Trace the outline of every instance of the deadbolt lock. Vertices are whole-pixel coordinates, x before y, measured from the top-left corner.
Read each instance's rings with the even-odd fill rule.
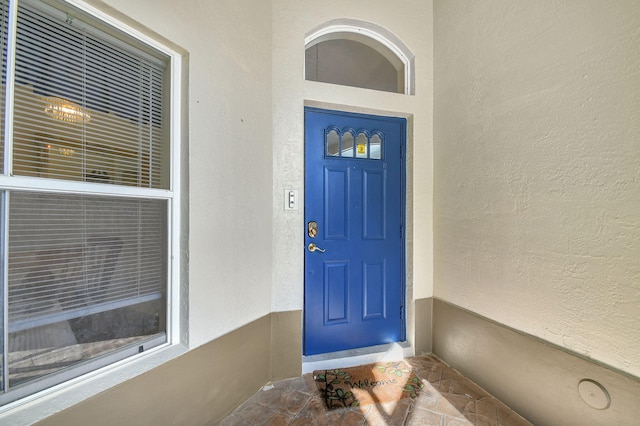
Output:
[[[309,222],[308,223],[307,230],[309,238],[314,238],[317,236],[318,228],[318,223],[315,221],[311,221]]]

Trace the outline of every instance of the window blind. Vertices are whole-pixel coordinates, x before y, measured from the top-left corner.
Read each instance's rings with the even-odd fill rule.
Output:
[[[166,143],[163,118],[165,83],[165,61],[150,57],[146,52],[122,47],[120,43],[108,43],[113,38],[94,29],[89,33],[72,14],[64,20],[30,4],[20,3],[17,26],[14,122],[14,156],[13,173],[17,175],[117,184],[151,188],[168,188],[168,168],[164,167]]]
[[[148,200],[11,191],[9,195],[9,283],[9,331],[13,332],[114,309],[164,297],[166,290],[166,200]]]

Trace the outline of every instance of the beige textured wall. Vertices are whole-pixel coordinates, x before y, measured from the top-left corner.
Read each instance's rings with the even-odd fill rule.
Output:
[[[188,315],[188,333],[183,339],[191,348],[185,355],[46,419],[45,424],[123,424],[134,417],[139,424],[180,423],[188,417],[195,423],[204,423],[221,417],[267,380],[299,374],[301,359],[301,310],[303,302],[303,260],[302,209],[290,213],[283,210],[283,188],[299,189],[303,196],[303,108],[306,100],[346,110],[385,113],[409,117],[408,217],[421,226],[409,227],[409,274],[409,301],[432,296],[432,28],[431,1],[401,0],[391,8],[384,0],[327,1],[263,0],[170,1],[166,0],[87,0],[135,28],[186,51],[188,134],[188,231],[184,235],[188,274],[188,300],[181,301]],[[304,81],[304,37],[310,30],[327,21],[348,16],[378,24],[399,37],[415,54],[417,82],[412,96]],[[272,312],[273,321],[265,328],[261,319],[257,328],[251,322]],[[248,357],[257,358],[250,367],[242,368]],[[224,395],[229,380],[233,384],[231,394]],[[413,325],[409,317],[409,340]]]
[[[434,117],[435,169],[434,226],[435,238],[435,296],[444,300],[640,377],[640,213],[640,31],[640,1],[466,1],[436,0],[435,5],[435,113]]]
[[[189,125],[187,129],[189,140],[189,306],[189,345],[194,348],[270,312],[272,263],[271,195],[272,187],[271,94],[271,3],[267,1],[243,0],[196,1],[148,0],[104,0],[106,4],[164,38],[188,51],[188,97]]]
[[[283,191],[289,188],[302,190],[304,186],[304,121],[303,110],[305,103],[328,108],[410,117],[408,126],[413,135],[409,140],[407,188],[409,228],[412,222],[421,224],[408,230],[409,257],[408,278],[409,310],[413,307],[412,298],[432,296],[432,92],[433,85],[432,22],[432,3],[419,0],[402,0],[394,2],[391,8],[389,1],[379,0],[332,0],[319,2],[307,0],[273,0],[273,100],[274,168],[273,197],[274,259],[288,259],[274,263],[272,306],[274,311],[301,309],[303,304],[303,218],[304,210],[284,211]],[[413,96],[308,81],[304,80],[304,46],[305,36],[320,25],[332,20],[346,17],[356,19],[381,26],[401,40],[415,54],[416,72],[416,88]]]

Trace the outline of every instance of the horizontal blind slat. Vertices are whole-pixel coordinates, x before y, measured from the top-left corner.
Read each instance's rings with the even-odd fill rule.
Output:
[[[73,195],[56,195],[33,192],[11,192],[9,200],[9,306],[10,328],[13,321],[20,320],[23,325],[31,317],[38,324],[43,310],[55,301],[63,311],[86,309],[90,306],[155,294],[164,295],[166,285],[166,200],[142,200]]]
[[[169,180],[161,176],[170,170],[162,164],[167,159],[162,153],[168,140],[163,124],[166,63],[149,60],[147,53],[134,54],[131,48],[125,49],[119,44],[113,45],[82,29],[78,29],[39,10],[21,4],[17,29],[15,130],[14,153],[14,175],[85,181],[153,188],[158,188]],[[56,118],[65,117],[63,122]]]

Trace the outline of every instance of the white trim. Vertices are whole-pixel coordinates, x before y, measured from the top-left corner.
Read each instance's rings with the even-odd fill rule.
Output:
[[[170,259],[168,275],[171,285],[167,290],[167,316],[170,320],[166,329],[168,343],[177,345],[180,341],[181,319],[180,311],[181,301],[181,270],[180,266],[181,258],[181,227],[182,223],[181,208],[182,203],[181,186],[182,161],[181,150],[182,135],[181,130],[182,108],[182,56],[176,52],[165,48],[165,52],[170,56],[171,75],[170,80],[170,115],[169,119],[170,129],[170,174],[171,178],[170,189],[174,197],[170,201],[169,216],[171,231],[168,237]]]
[[[56,192],[68,194],[75,194],[116,196],[137,198],[158,199],[172,199],[176,195],[169,190],[145,188],[138,187],[76,181],[67,181],[59,179],[52,179],[36,177],[0,175],[0,188],[7,190],[13,190],[43,192]]]
[[[384,49],[380,49],[380,44],[391,51],[395,56],[404,66],[404,93],[410,95],[415,95],[415,56],[407,46],[396,36],[391,32],[379,25],[364,21],[346,18],[341,18],[329,21],[315,28],[308,33],[305,38],[305,49],[311,47],[320,42],[333,38],[340,34],[355,34],[361,36],[360,41],[369,39],[378,43],[369,43],[368,46],[373,48],[386,57],[393,63],[394,61],[386,55]]]
[[[302,361],[302,374],[310,373],[316,370],[335,368],[345,368],[379,362],[398,361],[415,355],[414,348],[405,341],[369,347],[310,356],[303,356]]]
[[[8,210],[8,204],[10,196],[9,192],[3,191],[0,195],[0,228],[2,233],[0,237],[1,250],[0,259],[2,263],[0,267],[2,283],[8,283],[9,271],[7,263],[7,258],[9,242],[8,237],[9,233]],[[0,336],[3,342],[9,342],[9,328],[3,325],[9,324],[9,309],[2,309],[2,332]],[[1,379],[3,384],[9,383],[9,371],[5,368],[1,368]],[[0,291],[2,294],[1,302],[3,307],[8,307],[9,299],[8,291]],[[9,359],[9,344],[2,344],[2,360]]]

